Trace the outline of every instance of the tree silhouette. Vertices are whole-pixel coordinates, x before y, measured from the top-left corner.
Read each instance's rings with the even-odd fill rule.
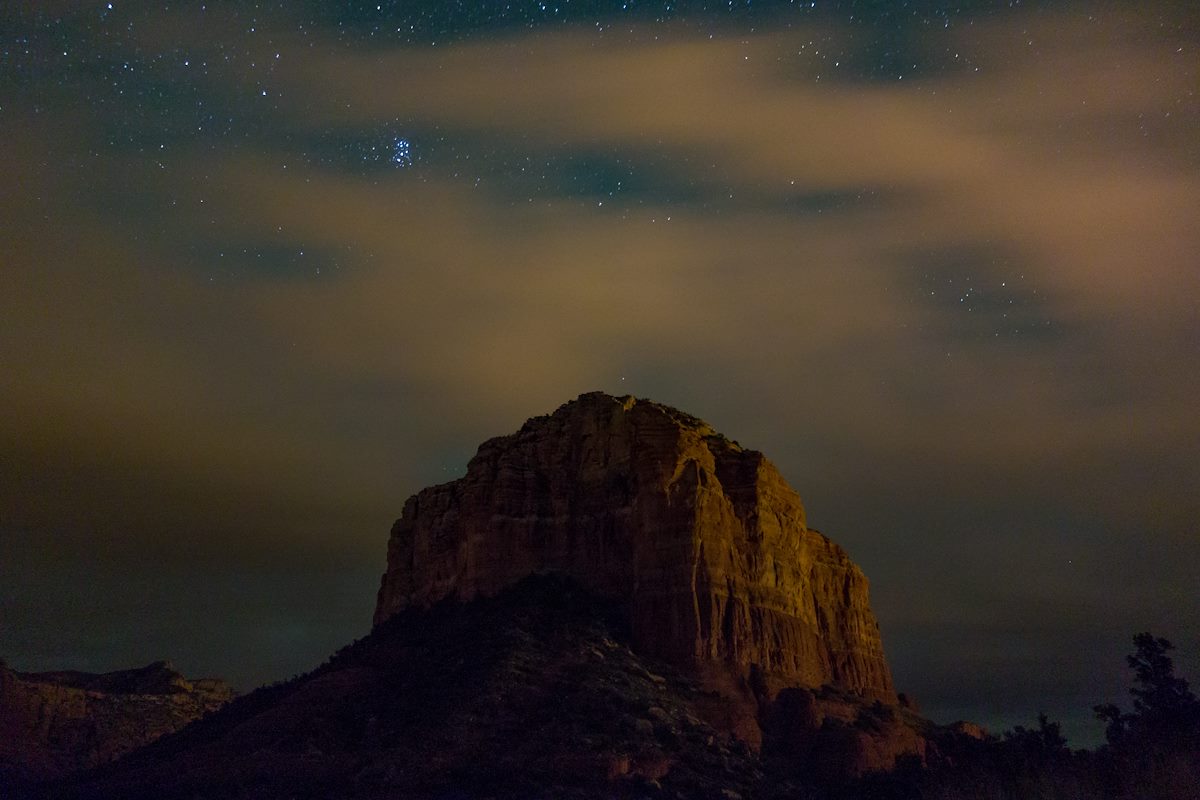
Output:
[[[1038,729],[1028,729],[1018,724],[1012,731],[1005,731],[1002,735],[1004,740],[1017,747],[1029,757],[1046,758],[1060,756],[1068,753],[1066,741],[1061,732],[1060,723],[1050,721],[1044,712],[1038,714]]]
[[[1106,722],[1108,745],[1100,753],[1113,797],[1153,800],[1195,800],[1200,797],[1200,701],[1191,693],[1186,680],[1176,676],[1169,652],[1174,648],[1168,640],[1143,633],[1134,636],[1135,652],[1126,659],[1134,674],[1134,684],[1130,689],[1134,711],[1125,714],[1114,704],[1095,706],[1096,715]]]
[[[1097,716],[1107,724],[1106,735],[1110,744],[1117,745],[1127,742],[1131,736],[1155,739],[1185,739],[1200,732],[1200,702],[1190,690],[1188,682],[1174,674],[1174,665],[1168,654],[1174,648],[1169,640],[1144,632],[1134,636],[1135,653],[1126,657],[1135,674],[1135,684],[1130,690],[1133,700],[1133,713],[1124,713],[1114,704],[1105,704],[1094,707]]]

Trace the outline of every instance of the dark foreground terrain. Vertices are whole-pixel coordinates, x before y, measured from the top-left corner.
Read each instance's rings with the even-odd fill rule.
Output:
[[[113,763],[67,781],[19,792],[11,786],[5,798],[93,800],[268,798],[401,798],[459,800],[482,798],[796,798],[1130,798],[1195,800],[1200,794],[1200,715],[1185,682],[1174,677],[1161,640],[1139,636],[1133,713],[1107,707],[1112,744],[1096,753],[1067,750],[1053,722],[984,739],[910,717],[931,743],[924,765],[916,757],[903,760],[893,772],[831,780],[818,751],[805,759],[764,746],[765,756],[719,734],[700,719],[707,693],[672,669],[632,653],[619,617],[566,579],[541,576],[525,580],[495,598],[401,613],[309,674],[243,696],[201,720]],[[886,725],[894,710],[861,714],[854,726]]]
[[[626,638],[591,598],[564,581],[544,578],[527,580],[495,599],[463,605],[443,604],[425,612],[406,612],[342,651],[312,673],[241,697],[215,714],[112,765],[45,794],[65,798],[382,798],[724,796],[754,794],[762,775],[755,758],[741,743],[722,741],[694,712],[697,689],[667,668],[650,667],[623,644]]]

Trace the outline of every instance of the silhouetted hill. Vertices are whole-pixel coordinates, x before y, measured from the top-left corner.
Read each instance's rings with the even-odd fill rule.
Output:
[[[534,576],[491,598],[401,612],[306,676],[250,693],[190,727],[51,794],[60,798],[256,798],[709,797],[757,797],[760,775],[756,758],[744,744],[726,739],[699,718],[695,704],[707,695],[695,683],[665,664],[641,657],[630,649],[627,629],[614,609],[562,577]]]

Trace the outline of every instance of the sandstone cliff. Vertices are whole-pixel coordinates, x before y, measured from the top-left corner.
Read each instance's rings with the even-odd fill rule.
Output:
[[[761,453],[740,447],[694,417],[650,401],[591,393],[565,405],[551,415],[530,419],[518,432],[483,443],[460,480],[426,489],[409,499],[392,531],[374,618],[376,625],[408,607],[427,607],[444,598],[466,599],[493,595],[531,573],[562,572],[624,609],[635,648],[687,671],[728,696],[752,697],[760,713],[782,688],[831,686],[892,704],[896,698],[863,573],[837,544],[807,526],[802,501]],[[730,719],[727,726],[747,738],[756,738],[743,719]]]
[[[208,679],[189,681],[165,662],[158,662],[142,668],[101,674],[74,672],[21,673],[0,666],[0,784],[6,775],[10,780],[31,781],[53,778],[109,761],[177,729],[224,704],[233,694],[224,682]]]

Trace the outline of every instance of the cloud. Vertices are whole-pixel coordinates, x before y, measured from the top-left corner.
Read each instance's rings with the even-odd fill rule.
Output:
[[[887,267],[899,250],[995,246],[1021,252],[1027,262],[1013,265],[1013,278],[1042,293],[1046,315],[1067,327],[1105,325],[1125,336],[1163,326],[1168,334],[1191,315],[1195,278],[1185,255],[1197,244],[1189,213],[1198,199],[1195,169],[1180,170],[1174,153],[1130,143],[1137,118],[1165,113],[1186,90],[1188,75],[1155,55],[1163,41],[1124,41],[1109,27],[1106,38],[1077,30],[1079,23],[1065,15],[1043,25],[1039,37],[1078,43],[1012,66],[993,60],[984,76],[960,72],[907,87],[816,83],[808,49],[824,37],[811,30],[712,41],[681,29],[674,34],[600,38],[582,31],[477,43],[439,50],[352,53],[306,59],[283,93],[324,124],[351,126],[398,118],[441,130],[460,129],[525,143],[529,154],[585,148],[661,152],[678,180],[707,187],[707,193],[782,201],[798,190],[844,192],[883,186],[899,197],[877,214],[829,215],[817,222],[781,213],[735,221],[745,234],[738,236],[696,209],[638,208],[640,219],[671,219],[677,232],[690,220],[713,235],[691,230],[688,244],[662,226],[653,232],[562,205],[535,214],[502,207],[503,197],[484,198],[482,216],[468,217],[455,200],[444,227],[422,220],[423,230],[449,233],[435,263],[469,264],[492,259],[509,284],[563,292],[556,275],[581,278],[564,290],[618,293],[621,283],[587,279],[589,259],[641,261],[642,288],[650,294],[656,275],[679,284],[729,273],[735,264],[743,277],[819,271],[839,274],[846,294],[826,297],[839,318],[873,302],[872,291],[896,278]],[[403,200],[419,194],[407,185],[393,196],[376,191],[358,220],[408,212]],[[572,232],[567,248],[577,266],[564,274],[538,249],[563,230]],[[960,44],[985,50],[1016,32],[1011,21]],[[1090,69],[1100,50],[1122,65],[1121,77]],[[523,266],[505,263],[511,231],[520,232]],[[1116,132],[1126,158],[1118,161],[1094,140]],[[402,260],[421,239],[376,243]],[[669,303],[654,302],[663,329],[677,330]],[[893,302],[882,316],[911,317],[915,309]],[[1073,107],[1069,99],[1100,98],[1094,112]],[[787,258],[788,251],[822,255],[821,264]],[[488,256],[461,252],[463,238],[473,239]],[[477,198],[464,181],[446,195]],[[505,298],[505,288],[489,284],[487,297]],[[335,230],[347,231],[345,215],[333,215]],[[771,243],[764,257],[746,242]],[[1074,142],[1060,133],[1066,126],[1077,133]],[[714,291],[717,306],[730,295]]]

